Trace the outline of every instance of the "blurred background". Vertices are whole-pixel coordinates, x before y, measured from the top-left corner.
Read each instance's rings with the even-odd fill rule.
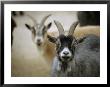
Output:
[[[28,15],[32,16],[38,23],[40,23],[43,17],[50,14],[52,15],[46,20],[45,24],[47,24],[50,22],[52,22],[52,26],[50,28],[47,32],[52,35],[57,37],[58,35],[58,30],[54,23],[54,20],[56,20],[60,22],[63,26],[66,33],[67,33],[72,23],[76,22],[74,21],[79,21],[80,23],[79,27],[81,27],[82,28],[77,29],[76,33],[77,38],[78,36],[82,37],[81,34],[85,35],[85,31],[88,35],[88,31],[90,33],[96,34],[94,35],[100,36],[100,12],[90,12],[80,13],[73,11],[37,11],[26,11],[22,12],[18,11],[14,11],[13,13],[12,11],[12,17],[13,21],[11,21],[12,27],[12,37],[13,37],[11,53],[11,76],[16,77],[21,77],[25,76],[28,77],[32,76],[37,77],[43,77],[50,76],[51,72],[53,56],[56,55],[54,53],[51,59],[50,62],[47,62],[45,56],[40,54],[39,51],[41,51],[37,49],[35,43],[33,43],[31,34],[32,34],[30,30],[25,26],[26,23],[32,25],[33,25],[33,21],[26,15]],[[45,54],[50,55],[48,52]],[[15,21],[15,25],[13,28],[14,23]],[[79,33],[80,29],[82,31]],[[89,19],[90,21],[90,22],[88,21]],[[85,16],[85,20],[84,18]],[[86,27],[84,26],[88,26]],[[54,51],[54,49],[52,50]],[[85,22],[82,22],[83,21]],[[88,27],[89,26],[89,29]]]

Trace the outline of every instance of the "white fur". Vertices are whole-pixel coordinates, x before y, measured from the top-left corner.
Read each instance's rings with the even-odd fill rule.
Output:
[[[42,44],[43,40],[43,37],[41,36],[35,36],[34,42],[37,43],[38,38],[41,42]]]
[[[68,52],[68,55],[65,55],[69,57],[72,55],[70,51],[66,46],[61,52],[60,55],[61,57],[65,56],[64,52]]]

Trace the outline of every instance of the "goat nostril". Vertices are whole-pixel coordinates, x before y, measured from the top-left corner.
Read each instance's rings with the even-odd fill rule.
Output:
[[[37,43],[38,46],[42,45],[40,44],[42,43]]]
[[[68,55],[69,53],[70,52],[67,51],[63,52],[63,54]]]
[[[39,39],[37,39],[37,45],[40,46],[41,44],[41,40]]]
[[[37,42],[41,42],[40,38],[39,40],[38,38]]]

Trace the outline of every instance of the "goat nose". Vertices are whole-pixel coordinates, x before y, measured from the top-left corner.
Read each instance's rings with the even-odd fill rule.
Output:
[[[40,46],[41,44],[41,40],[39,39],[37,39],[37,45]]]
[[[70,52],[67,51],[63,52],[63,54],[68,55],[69,53]]]
[[[37,42],[40,42],[42,40],[38,39],[37,38]]]

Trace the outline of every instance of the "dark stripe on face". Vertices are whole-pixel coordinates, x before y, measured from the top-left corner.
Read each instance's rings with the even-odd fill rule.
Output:
[[[62,61],[63,61],[61,57],[61,53],[62,55],[65,47],[66,49],[67,47],[69,54],[66,56],[69,57],[71,58],[66,60],[66,61],[70,61],[71,59],[72,57],[73,59],[75,48],[72,44],[74,40],[75,41],[73,36],[67,36],[61,35],[57,38],[60,40],[57,40],[57,44],[56,47],[57,53],[59,56],[59,60]],[[65,58],[67,57],[62,57]]]

